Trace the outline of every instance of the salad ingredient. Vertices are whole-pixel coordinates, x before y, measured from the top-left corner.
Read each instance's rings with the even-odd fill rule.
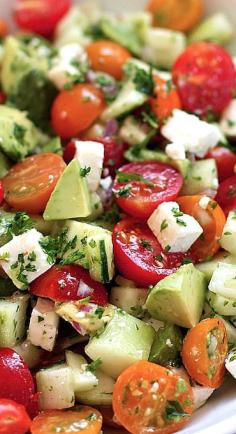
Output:
[[[205,404],[214,391],[214,389],[212,388],[201,386],[197,384],[195,384],[192,386],[192,390],[194,399],[194,409],[196,410]]]
[[[86,217],[92,213],[91,202],[86,177],[87,171],[91,170],[90,168],[80,167],[79,163],[75,158],[65,168],[57,182],[46,205],[43,217],[46,221],[55,220],[63,220],[69,218]],[[65,197],[67,198],[65,203]],[[62,206],[63,202],[65,206]]]
[[[45,297],[55,301],[64,301],[77,300],[89,297],[91,302],[100,305],[105,305],[108,301],[105,287],[100,283],[92,280],[87,270],[77,265],[72,264],[70,265],[58,265],[54,266],[30,284],[30,293],[39,297]]]
[[[192,245],[200,236],[203,232],[202,228],[196,220],[188,214],[184,214],[180,209],[178,203],[174,202],[162,202],[156,209],[149,218],[147,223],[161,245],[163,250],[172,253],[183,252],[183,253],[187,252]]]
[[[37,347],[33,345],[27,340],[23,341],[23,343],[21,339],[21,341],[18,345],[14,346],[14,350],[20,355],[29,368],[30,369],[34,368],[39,365],[40,361],[41,362],[44,355],[44,351],[40,348]]]
[[[208,17],[201,21],[199,25],[189,34],[188,39],[190,43],[201,41],[206,41],[216,43],[220,45],[226,45],[231,39],[234,33],[233,27],[230,21],[226,15],[222,12],[218,12]]]
[[[229,212],[223,231],[220,241],[220,243],[221,247],[230,253],[234,255],[236,255],[236,246],[235,242],[236,232],[236,210],[234,210]]]
[[[216,200],[222,208],[225,214],[228,215],[228,213],[232,210],[236,209],[236,175],[235,175],[226,179],[220,183],[219,188],[217,192]]]
[[[225,217],[224,213],[218,204],[213,200],[210,201],[205,210],[201,205],[202,195],[194,195],[192,196],[183,196],[178,198],[177,201],[180,207],[181,211],[188,214],[193,216],[199,223],[203,229],[203,235],[192,245],[190,253],[192,258],[196,261],[203,261],[208,258],[214,255],[218,251],[220,247],[219,240],[222,234],[225,222]]]
[[[85,392],[79,392],[79,400],[82,404],[93,405],[103,405],[107,406],[112,404],[112,400],[113,392],[115,381],[112,377],[103,372],[99,369],[96,370],[96,377],[98,381],[98,385],[89,390]]]
[[[56,6],[53,0],[45,0],[41,1],[37,0],[17,0],[14,6],[14,17],[17,24],[21,29],[36,33],[46,37],[50,37],[53,33],[56,26],[59,21],[68,11],[71,5],[71,0],[58,0]]]
[[[235,279],[236,266],[232,264],[223,263],[219,262],[213,274],[209,284],[209,290],[226,298],[232,299],[236,302],[236,297],[235,293],[236,283],[234,277]]]
[[[30,427],[31,421],[23,406],[11,400],[7,399],[0,399],[0,434],[10,434],[14,432],[14,434],[23,434],[27,433]]]
[[[161,246],[146,224],[132,218],[127,218],[122,220],[114,227],[113,234],[113,243],[115,263],[117,268],[123,276],[135,282],[140,286],[147,287],[150,285],[154,285],[160,280],[172,273],[181,265],[186,255],[182,253],[169,253],[161,248]]]
[[[29,301],[29,294],[22,295],[18,294],[14,294],[10,297],[1,297],[0,302],[0,317],[1,321],[0,336],[0,347],[13,347],[22,340],[25,334],[26,330],[26,312],[28,307]]]
[[[149,0],[147,6],[147,10],[151,12],[153,17],[153,22],[155,26],[160,27],[165,27],[176,30],[185,31],[185,32],[190,30],[197,24],[201,17],[203,13],[203,0],[192,0],[188,1],[187,6],[184,0],[179,1],[173,0]]]
[[[235,378],[236,378],[236,369],[235,365],[236,357],[236,347],[233,347],[229,352],[226,358],[225,362],[225,366],[228,372]]]
[[[125,281],[123,285],[121,281],[121,286],[113,286],[111,290],[110,297],[110,302],[114,305],[132,315],[138,318],[142,318],[146,312],[144,307],[147,296],[147,288],[142,288],[136,287],[135,283],[131,281],[121,278],[121,279]]]
[[[36,375],[37,389],[40,394],[39,403],[40,401],[40,409],[43,410],[57,410],[69,408],[73,407],[75,403],[74,387],[73,382],[73,377],[72,370],[65,364],[60,363],[44,369],[39,370]]]
[[[159,328],[156,335],[150,352],[149,361],[164,366],[174,366],[179,364],[180,356],[180,351],[182,347],[182,343],[183,339],[182,334],[179,328],[175,325],[166,323],[163,327]]]
[[[5,192],[5,199],[8,204],[15,209],[33,213],[39,213],[43,211],[56,184],[65,167],[65,163],[60,156],[52,153],[41,153],[43,154],[34,155],[15,165],[10,169],[8,173],[3,179],[3,185]]]
[[[232,315],[232,316],[236,315],[236,305],[234,297],[233,299],[228,297],[227,298],[220,295],[220,294],[209,291],[207,294],[207,299],[209,303],[210,306],[214,312],[220,315],[224,315],[227,316]]]
[[[173,79],[179,93],[183,108],[188,111],[202,115],[206,115],[210,111],[216,114],[220,114],[227,106],[231,100],[233,91],[235,88],[235,70],[231,57],[225,49],[213,43],[199,42],[191,45],[179,56],[173,68]],[[222,87],[222,80],[224,80],[225,85]]]
[[[89,365],[84,357],[79,354],[75,353],[71,351],[67,350],[65,354],[67,364],[72,370],[74,385],[75,396],[80,402],[80,393],[87,392],[93,388],[98,386],[98,380],[95,374],[96,373],[97,375],[96,362]]]
[[[106,137],[96,138],[97,137],[90,139],[93,141],[98,142],[103,144],[104,148],[104,161],[103,166],[104,170],[108,170],[108,174],[111,176],[115,176],[115,171],[123,164],[124,160],[124,155],[123,155],[126,148],[126,144],[117,140],[117,141],[112,137]]]
[[[104,155],[104,146],[102,142],[83,141],[75,140],[75,156],[80,164],[81,168],[90,168],[87,173],[86,178],[88,185],[90,191],[94,192],[98,189],[101,177],[103,167]]]
[[[33,378],[27,366],[21,357],[13,350],[9,348],[0,348],[0,370],[1,374],[0,379],[0,394],[1,398],[11,399],[25,406],[27,410],[30,410],[34,393],[34,385]]]
[[[90,127],[92,123],[96,120],[103,111],[105,107],[104,97],[101,91],[92,84],[77,84],[70,90],[65,90],[61,91],[54,101],[51,113],[52,121],[52,125],[58,135],[64,139],[68,139],[76,135]]]
[[[186,424],[193,411],[193,397],[191,387],[187,381],[166,368],[144,361],[140,361],[122,372],[117,381],[114,388],[113,403],[113,407],[115,415],[120,423],[130,432],[134,434],[141,432],[155,432],[155,434],[169,434],[175,432]]]
[[[209,318],[204,320],[203,320],[190,330],[184,339],[182,351],[182,357],[184,365],[191,377],[200,384],[213,388],[217,388],[222,384],[224,373],[224,364],[227,353],[227,336],[225,326],[223,322],[220,318]]]
[[[230,254],[227,252],[221,251],[215,255],[211,260],[211,258],[207,261],[202,262],[196,265],[197,268],[204,273],[206,278],[208,282],[210,281],[214,271],[215,271],[219,262],[231,264],[236,265],[236,256]]]
[[[183,188],[182,186],[181,195],[195,195],[199,194],[208,193],[213,197],[216,195],[219,184],[217,174],[217,166],[214,158],[205,158],[207,159],[192,162],[189,168],[189,170],[185,178]]]
[[[11,279],[17,288],[24,290],[27,289],[29,283],[45,272],[51,267],[53,263],[52,261],[45,252],[41,244],[43,237],[36,229],[32,229],[20,235],[13,237],[13,239],[0,248],[0,263],[4,271]]]
[[[151,290],[146,301],[146,306],[148,311],[152,317],[166,322],[170,322],[185,328],[190,328],[196,325],[199,321],[202,313],[205,297],[206,285],[205,276],[191,264],[187,264],[180,267],[177,271],[156,284]]]
[[[162,135],[173,143],[181,144],[184,146],[185,150],[194,154],[199,158],[203,158],[206,154],[208,150],[215,146],[220,140],[222,135],[220,133],[218,128],[214,125],[201,120],[196,116],[192,114],[186,113],[184,110],[174,109],[171,117],[167,121],[164,125],[161,130]]]
[[[5,37],[8,34],[9,30],[8,23],[2,18],[0,18],[0,35],[1,37]]]
[[[116,80],[121,80],[123,75],[123,67],[125,63],[129,60],[131,56],[129,52],[119,44],[112,42],[108,40],[100,40],[92,43],[86,47],[86,50],[93,70],[98,71],[102,71],[113,76]]]
[[[53,350],[58,332],[59,322],[59,316],[55,313],[54,308],[54,303],[50,300],[38,298],[35,306],[32,311],[30,319],[28,334],[28,339],[33,345],[41,347],[47,351],[51,351]]]
[[[112,318],[101,333],[90,338],[89,342],[85,347],[85,353],[93,360],[100,358],[102,363],[101,368],[104,372],[114,378],[118,377],[124,369],[141,359],[148,359],[153,341],[155,336],[155,331],[151,326],[119,309],[116,309]]]
[[[151,161],[149,162],[140,162],[127,164],[121,167],[117,173],[113,187],[113,192],[114,192],[117,204],[127,213],[130,215],[143,220],[148,219],[158,205],[164,201],[173,200],[176,198],[183,184],[183,178],[175,169],[165,164]]]
[[[67,238],[68,242],[72,241],[73,247],[62,254],[64,261],[70,261],[70,258],[76,251],[81,253],[73,262],[85,268],[89,269],[90,276],[95,280],[103,283],[107,283],[112,279],[114,274],[113,251],[111,232],[101,227],[87,223],[79,222],[72,220],[67,220],[65,226],[65,230],[67,230]]]
[[[236,164],[236,155],[229,149],[225,147],[218,146],[216,147],[211,149],[206,156],[206,158],[210,159],[214,159],[216,163],[219,180],[220,182],[234,175],[234,167]]]
[[[158,120],[163,122],[167,118],[171,115],[174,109],[180,109],[181,105],[179,97],[177,92],[170,81],[163,80],[160,76],[155,76],[154,79],[156,83],[155,96],[151,98],[150,103],[152,110],[155,114]]]
[[[223,132],[226,136],[230,138],[234,138],[236,135],[236,100],[232,99],[223,112],[220,121],[220,126]]]

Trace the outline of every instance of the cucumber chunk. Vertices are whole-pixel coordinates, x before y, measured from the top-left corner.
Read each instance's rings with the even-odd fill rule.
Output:
[[[110,302],[114,305],[124,310],[129,314],[134,316],[138,318],[142,318],[145,314],[145,310],[144,306],[147,296],[147,289],[134,287],[128,285],[126,286],[118,286],[112,287],[110,295]],[[132,281],[131,284],[132,286]]]
[[[81,392],[86,392],[98,385],[98,380],[96,376],[88,369],[88,364],[85,358],[80,355],[68,350],[65,353],[67,365],[72,369],[75,395],[77,400]]]
[[[223,297],[231,299],[236,302],[236,265],[221,263],[219,263],[216,269],[213,274],[209,284],[209,290],[216,294],[218,294]]]
[[[181,192],[182,195],[192,195],[202,193],[208,190],[217,190],[218,186],[218,180],[217,169],[216,164],[214,159],[207,159],[203,160],[196,161],[190,166],[189,171],[185,179]]]
[[[44,353],[42,349],[33,345],[27,340],[14,347],[14,349],[23,359],[30,369],[31,369],[38,365],[42,359]]]
[[[236,255],[236,210],[233,210],[229,212],[223,231],[222,238],[221,236],[220,243],[221,247],[233,255]]]
[[[30,296],[28,294],[22,295],[18,295],[16,294],[11,297],[7,297],[0,299],[0,347],[13,347],[22,340],[25,334],[26,328],[25,330],[26,312]]]
[[[58,364],[46,369],[43,369],[37,372],[36,377],[37,386],[37,390],[40,394],[40,410],[59,409],[64,409],[73,407],[75,402],[75,398],[73,381],[73,377],[72,370],[65,364]]]
[[[214,256],[214,258],[208,261],[197,264],[196,263],[196,268],[200,271],[204,273],[206,278],[208,282],[211,280],[213,274],[217,267],[219,263],[224,263],[236,265],[236,256],[232,255],[227,252],[220,252]]]
[[[230,316],[232,315],[236,315],[236,301],[229,298],[224,297],[218,294],[216,294],[210,291],[208,291],[207,295],[207,299],[210,305],[215,312],[220,315]]]
[[[92,405],[112,405],[112,398],[113,390],[115,382],[114,379],[98,369],[96,372],[96,376],[98,381],[98,385],[91,389],[85,392],[81,392],[77,395],[76,393],[76,399],[83,404]]]
[[[85,348],[85,353],[93,360],[100,358],[102,362],[101,366],[101,370],[112,377],[117,378],[123,370],[132,364],[142,359],[147,360],[149,356],[150,350],[155,336],[155,332],[153,328],[142,321],[129,315],[120,309],[116,309],[113,317],[107,325],[102,333],[97,336],[92,337]]]
[[[189,43],[200,41],[208,41],[223,45],[227,44],[231,40],[234,35],[234,29],[232,25],[227,16],[223,13],[220,12],[206,18],[201,22],[199,26],[194,29],[189,35],[188,40]]]

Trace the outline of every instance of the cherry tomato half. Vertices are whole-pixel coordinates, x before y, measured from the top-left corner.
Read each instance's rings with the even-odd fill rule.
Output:
[[[116,176],[113,188],[117,204],[129,215],[145,220],[149,218],[152,213],[161,202],[175,200],[183,184],[183,177],[177,170],[168,165],[162,163],[150,161],[151,162],[146,161],[144,162],[130,163],[121,167]]]
[[[131,58],[131,56],[127,49],[116,43],[108,40],[99,40],[92,43],[86,47],[86,49],[92,68],[96,71],[101,71],[111,75],[117,80],[121,80],[123,75],[123,67],[126,62]]]
[[[65,90],[61,91],[54,101],[51,112],[52,121],[52,125],[57,134],[64,139],[69,139],[76,136],[81,132],[91,126],[91,125],[105,108],[105,101],[102,92],[92,84],[79,84],[74,86],[72,90]]]
[[[52,192],[59,178],[66,166],[61,156],[51,153],[43,153],[31,156],[13,166],[2,180],[5,193],[5,199],[8,204],[17,210],[36,214],[42,212],[44,210]]]
[[[141,361],[132,365],[121,373],[116,382],[113,393],[113,407],[115,415],[121,424],[132,434],[146,433],[161,434],[169,434],[174,433],[184,426],[188,422],[193,410],[193,394],[190,384],[183,378],[175,374],[171,371],[163,367],[147,361]]]
[[[14,18],[17,24],[21,29],[36,33],[46,37],[52,36],[55,28],[60,19],[66,14],[69,9],[71,5],[71,0],[17,0],[14,5]]]
[[[226,219],[224,213],[220,207],[215,200],[210,200],[209,204],[208,204],[206,209],[202,208],[199,203],[202,197],[201,195],[196,195],[194,196],[183,196],[178,198],[177,201],[180,207],[181,211],[192,216],[196,219],[203,229],[203,233],[192,246],[190,250],[192,258],[196,261],[203,261],[212,256],[220,249],[219,240],[222,234]]]
[[[57,301],[63,301],[78,300],[83,298],[90,297],[90,301],[99,305],[105,305],[108,301],[107,293],[105,287],[100,283],[93,280],[90,276],[87,270],[77,265],[63,265],[65,266],[55,265],[46,272],[33,281],[30,285],[30,293],[40,297],[45,297]]]
[[[232,210],[236,208],[236,175],[226,179],[222,182],[220,183],[217,194],[216,199],[224,211],[226,215]]]
[[[29,430],[31,421],[23,405],[18,404],[14,401],[6,399],[0,399],[0,434],[26,434]]]
[[[22,359],[13,349],[7,348],[0,348],[0,399],[11,399],[15,401],[20,404],[24,405],[29,412],[31,408],[31,402],[33,398],[34,394],[34,385],[33,378],[27,366]]]
[[[102,417],[100,413],[95,409],[87,406],[77,406],[75,409],[66,411],[55,410],[47,411],[43,412],[34,419],[31,426],[31,434],[35,434],[58,433],[64,434],[68,433],[83,434],[100,434],[101,429],[102,425]],[[81,425],[83,426],[85,423],[85,427],[81,429]]]
[[[234,153],[230,150],[224,147],[223,147],[218,146],[211,149],[206,156],[206,158],[214,158],[216,162],[218,172],[219,180],[222,181],[234,175],[234,167],[236,164],[236,154]]]
[[[211,318],[203,320],[190,330],[187,334],[183,342],[182,355],[183,364],[191,377],[200,384],[204,386],[215,388],[219,387],[222,383],[225,369],[224,364],[228,349],[227,340],[227,332],[223,320],[219,318]]]
[[[173,80],[176,85],[184,109],[201,115],[205,115],[211,111],[216,114],[220,114],[229,103],[232,97],[235,86],[235,71],[232,58],[224,48],[212,43],[200,42],[191,45],[179,56],[173,68]]]
[[[158,120],[162,122],[171,115],[173,110],[181,108],[181,104],[180,99],[176,90],[169,80],[168,82],[157,76],[153,76],[156,83],[155,92],[155,96],[152,98],[150,100],[151,109],[156,116]]]
[[[146,287],[150,285],[153,285],[165,277],[175,272],[182,263],[185,258],[190,258],[188,253],[166,253],[162,248],[156,238],[145,223],[136,220],[132,218],[126,218],[115,225],[113,232],[113,241],[114,255],[116,266],[120,272],[124,277],[137,283],[137,285]]]

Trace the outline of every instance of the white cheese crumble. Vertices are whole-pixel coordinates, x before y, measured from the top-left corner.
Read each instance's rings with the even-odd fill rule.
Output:
[[[28,336],[29,341],[34,345],[42,348],[48,351],[52,351],[54,347],[58,331],[59,323],[59,316],[55,313],[54,308],[54,302],[44,299],[38,298],[37,303],[32,312],[29,325]]]
[[[186,157],[184,144],[180,142],[176,142],[168,144],[165,149],[165,151],[168,157],[174,160],[184,160]]]
[[[169,140],[174,143],[178,142],[184,146],[185,150],[194,154],[200,158],[203,158],[207,154],[208,150],[217,145],[218,142],[222,140],[222,135],[216,125],[210,124],[204,121],[200,120],[197,116],[189,114],[179,109],[175,109],[172,116],[167,120],[166,124],[162,127],[161,132],[163,136]]]
[[[228,372],[236,379],[236,348],[234,347],[228,354],[226,359],[225,362],[225,366]]]
[[[203,233],[203,229],[195,219],[191,216],[181,212],[179,206],[176,202],[165,202],[160,204],[150,217],[148,221],[148,225],[158,240],[162,247],[167,252],[187,252],[191,246],[199,237]]]
[[[90,168],[90,172],[87,174],[86,179],[88,183],[89,190],[94,193],[98,188],[100,183],[103,165],[104,157],[104,146],[101,142],[86,141],[82,141],[76,140],[75,143],[76,150],[75,155],[81,167],[82,168],[87,167],[85,168]]]

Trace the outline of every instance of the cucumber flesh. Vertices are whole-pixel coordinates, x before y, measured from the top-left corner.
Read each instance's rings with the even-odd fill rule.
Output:
[[[134,316],[138,318],[142,318],[145,314],[145,310],[143,306],[144,306],[147,296],[147,289],[134,287],[124,286],[124,287],[121,286],[117,287],[112,287],[110,295],[110,301],[112,304],[125,311],[129,314]]]
[[[217,267],[219,263],[219,262],[228,264],[232,264],[236,265],[236,256],[232,255],[227,252],[219,252],[219,253],[215,255],[213,259],[208,261],[197,264],[196,263],[196,268],[204,273],[206,278],[208,282],[211,280],[213,274]]]
[[[236,255],[236,209],[230,211],[228,215],[226,223],[224,227],[222,236],[220,240],[220,243],[221,247],[233,255]]]
[[[191,195],[203,193],[208,190],[217,190],[218,186],[218,182],[217,169],[216,164],[214,159],[206,159],[202,160],[196,161],[191,165],[188,173],[185,179],[184,184],[181,191],[181,195]]]
[[[229,298],[224,297],[219,294],[216,294],[210,291],[208,291],[207,295],[207,299],[210,305],[214,311],[215,312],[220,315],[227,316],[231,316],[236,315],[236,301]]]
[[[219,12],[207,18],[201,22],[199,26],[192,31],[189,35],[188,40],[189,43],[200,41],[204,41],[213,42],[222,45],[224,45],[231,41],[231,40],[234,35],[234,29],[232,25],[227,16],[223,13]]]
[[[66,357],[66,361],[68,365],[72,370],[74,383],[75,396],[77,397],[82,392],[86,392],[98,385],[98,380],[96,376],[88,369],[88,363],[84,357],[71,351],[66,351],[65,355]]]
[[[114,379],[98,369],[96,372],[96,376],[98,380],[98,385],[91,389],[85,392],[76,393],[76,400],[83,404],[92,405],[112,405],[112,398],[113,390],[115,382]]]
[[[13,347],[20,342],[23,338],[26,330],[25,326],[26,316],[26,312],[30,296],[26,294],[24,295],[14,295],[11,297],[7,297],[0,299],[0,347]]]
[[[44,353],[42,349],[33,345],[27,340],[14,347],[14,349],[23,359],[29,368],[31,369],[38,365],[42,359]]]

